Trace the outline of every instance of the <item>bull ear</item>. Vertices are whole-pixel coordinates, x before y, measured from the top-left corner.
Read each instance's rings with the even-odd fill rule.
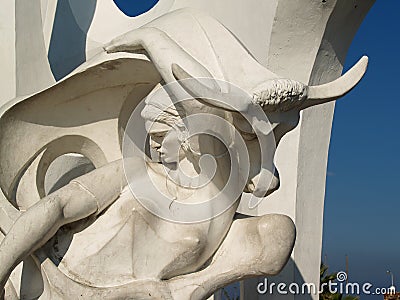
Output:
[[[368,56],[363,56],[348,72],[339,78],[329,83],[317,86],[310,86],[308,90],[308,96],[301,108],[302,109],[312,106],[328,102],[333,101],[345,95],[351,91],[359,82],[363,77],[367,69],[368,63]]]
[[[248,107],[252,102],[246,102],[246,98],[241,95],[236,95],[233,93],[223,93],[220,88],[210,88],[200,80],[192,76],[177,64],[172,64],[172,72],[175,78],[184,89],[194,98],[205,105],[233,112],[236,111],[247,111]],[[207,82],[210,79],[204,78],[203,82]],[[250,97],[246,97],[249,99],[252,99]]]

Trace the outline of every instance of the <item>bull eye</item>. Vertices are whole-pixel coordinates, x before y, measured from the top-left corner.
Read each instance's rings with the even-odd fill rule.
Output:
[[[135,17],[145,13],[151,10],[159,1],[160,0],[113,0],[117,7],[126,15],[130,17]]]

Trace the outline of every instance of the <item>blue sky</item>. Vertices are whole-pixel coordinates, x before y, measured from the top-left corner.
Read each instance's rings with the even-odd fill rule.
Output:
[[[398,90],[400,83],[398,73],[400,69],[399,49],[400,45],[399,34],[400,0],[378,0],[363,23],[351,47],[346,64],[346,69],[353,65],[364,53],[370,57],[369,69],[366,76],[355,90],[337,103],[330,149],[325,207],[323,250],[322,256],[326,258],[332,272],[345,269],[345,255],[349,255],[349,278],[351,282],[370,282],[379,287],[387,287],[391,281],[385,270],[390,269],[394,274],[400,289],[400,241],[398,231],[400,215],[400,197],[397,189],[400,185],[400,145],[399,134],[400,96]],[[136,12],[131,5],[137,6],[139,2],[153,6],[157,1],[133,1],[125,10],[133,16]],[[382,299],[382,296],[362,296],[362,299]],[[119,4],[128,1],[118,0]]]
[[[149,10],[156,5],[159,0],[113,0],[118,7],[127,15],[133,17],[137,16]]]
[[[399,138],[400,96],[397,90],[400,86],[399,77],[400,63],[399,54],[400,40],[399,36],[400,26],[399,20],[400,0],[378,0],[363,23],[350,49],[346,63],[346,70],[363,54],[370,56],[370,64],[366,76],[355,90],[337,103],[333,127],[329,158],[325,209],[323,253],[331,269],[337,271],[345,269],[345,255],[349,255],[349,281],[369,281],[385,287],[389,285],[391,278],[385,273],[388,268],[394,273],[398,288],[400,288],[400,237],[398,232],[400,216],[400,199],[398,189],[400,185],[400,142]],[[382,299],[382,296],[368,296],[368,299]]]

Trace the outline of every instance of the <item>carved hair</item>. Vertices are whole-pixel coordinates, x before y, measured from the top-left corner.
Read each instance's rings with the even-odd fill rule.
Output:
[[[276,111],[281,112],[290,110],[296,107],[300,107],[304,102],[307,98],[307,94],[308,90],[307,86],[297,81],[292,80],[288,79],[273,79],[265,82],[255,88],[253,92],[253,103],[261,106],[265,112],[272,112]]]

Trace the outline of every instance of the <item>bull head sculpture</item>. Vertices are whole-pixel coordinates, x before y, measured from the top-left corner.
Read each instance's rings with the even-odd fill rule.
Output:
[[[261,123],[256,120],[251,125],[239,114],[245,112],[260,106],[271,123],[276,144],[271,147],[264,145],[266,149],[275,148],[283,136],[298,125],[300,117],[300,111],[308,107],[336,100],[350,91],[361,79],[365,73],[369,58],[364,57],[347,73],[335,81],[318,86],[308,86],[298,81],[282,78],[258,63],[238,41],[217,21],[194,10],[178,10],[148,24],[143,27],[120,36],[104,47],[107,53],[123,52],[140,53],[145,53],[154,64],[164,82],[168,84],[178,80],[182,88],[192,97],[198,100],[205,105],[231,113],[233,118],[235,127],[246,133],[252,134],[256,131],[265,135],[270,134]],[[279,178],[277,172],[263,165],[262,160],[270,164],[273,159],[273,151],[269,152],[267,158],[251,157],[249,180],[245,191],[253,193],[256,197],[263,197],[271,193],[279,187]],[[200,28],[207,27],[211,31],[218,32],[218,35],[197,37],[188,44],[186,31],[181,32],[176,29],[180,26],[186,28]],[[212,82],[214,78],[222,79],[248,92],[248,97],[230,92],[223,92],[216,82]],[[263,142],[255,140],[247,142],[249,147],[255,147],[255,143]],[[207,82],[213,87],[206,85],[199,78],[208,78]],[[172,88],[171,94],[180,94],[179,90]],[[209,63],[217,57],[218,63]],[[193,16],[198,22],[193,24]],[[210,43],[213,47],[204,47]]]
[[[250,133],[257,130],[264,134],[268,134],[268,132],[262,132],[262,128],[257,124],[250,124],[250,128],[238,113],[248,112],[254,106],[260,106],[271,122],[274,136],[277,146],[282,137],[297,126],[300,118],[300,111],[309,107],[325,103],[336,100],[350,92],[355,87],[365,74],[368,63],[368,57],[365,56],[360,59],[358,63],[344,75],[332,82],[316,86],[308,86],[295,80],[279,78],[269,80],[262,83],[249,92],[251,97],[245,98],[229,93],[225,93],[217,88],[211,88],[192,76],[177,64],[172,64],[172,72],[181,85],[190,95],[204,104],[209,106],[231,112],[234,116],[235,127],[239,128]],[[270,170],[265,169],[261,164],[260,170],[255,170],[250,176],[250,180],[247,191],[251,192],[258,197],[264,197],[271,193],[279,187],[279,178],[276,171],[272,181],[269,185]],[[238,110],[233,110],[234,106]],[[204,68],[202,65],[198,68]]]

